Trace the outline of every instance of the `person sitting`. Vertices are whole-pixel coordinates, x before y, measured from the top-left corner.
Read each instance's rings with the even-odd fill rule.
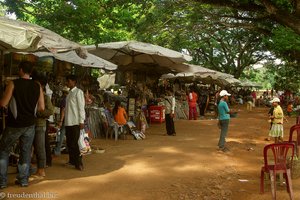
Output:
[[[127,124],[128,117],[126,111],[122,106],[120,101],[118,100],[116,100],[115,105],[113,109],[113,116],[115,121],[118,125],[118,128],[121,128],[120,132],[123,132],[124,131],[123,126]]]
[[[115,105],[113,109],[113,113],[114,119],[118,124],[119,125],[125,125],[127,122],[128,117],[126,111],[122,106],[120,101],[118,100],[116,100]]]

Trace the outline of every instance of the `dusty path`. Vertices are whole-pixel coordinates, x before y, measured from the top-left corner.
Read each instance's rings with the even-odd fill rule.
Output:
[[[66,155],[54,159],[53,166],[46,169],[47,177],[42,180],[33,180],[28,188],[21,188],[13,185],[13,179],[15,175],[11,173],[9,187],[2,192],[6,195],[30,194],[40,195],[39,199],[57,199],[68,200],[91,199],[118,200],[122,199],[135,200],[199,200],[239,200],[243,199],[252,200],[271,200],[270,184],[265,184],[266,191],[264,195],[259,195],[259,183],[260,169],[263,164],[262,150],[264,145],[271,142],[264,141],[269,127],[266,117],[268,108],[257,108],[250,114],[241,107],[238,117],[231,120],[227,142],[231,152],[225,154],[217,151],[217,146],[219,131],[216,124],[216,120],[207,119],[194,121],[180,120],[175,122],[177,136],[162,136],[165,132],[164,124],[152,124],[146,133],[147,139],[138,141],[131,139],[117,141],[101,139],[93,140],[91,144],[100,146],[106,150],[104,154],[92,154],[84,157],[85,170],[81,172],[63,165],[67,160]],[[289,199],[284,186],[278,186],[277,190],[278,200]],[[293,184],[295,199],[300,199],[300,179],[294,179]],[[289,127],[294,124],[296,119],[292,118],[285,125],[285,139],[287,139]],[[46,194],[49,198],[40,198]],[[15,197],[9,199],[19,199]]]

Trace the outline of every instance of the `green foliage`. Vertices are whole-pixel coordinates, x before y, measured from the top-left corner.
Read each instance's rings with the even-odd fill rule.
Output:
[[[270,80],[270,76],[273,76],[273,82],[271,83],[274,89],[279,90],[285,90],[298,91],[299,89],[300,81],[299,66],[295,66],[295,63],[287,62],[284,63],[279,65],[269,65],[267,66],[266,75],[267,80]]]
[[[267,44],[270,45],[271,49],[280,54],[285,54],[286,52],[295,51],[300,51],[300,35],[296,34],[294,31],[289,28],[281,26],[280,26],[272,31],[272,34],[273,32],[272,37],[268,38],[267,39]]]
[[[275,73],[270,69],[274,69],[274,65],[275,66],[272,62],[270,62],[264,65],[266,66],[256,69],[250,68],[244,71],[244,73],[241,77],[242,80],[246,79],[254,82],[259,83],[262,85],[263,89],[269,89],[274,88],[275,78]]]
[[[138,25],[138,21],[142,19],[147,11],[148,5],[142,3],[144,1],[136,1],[139,3],[133,3],[125,1],[88,0],[74,0],[70,1],[60,0],[55,1],[51,0],[36,0],[26,1],[28,0],[11,1],[7,0],[4,4],[8,6],[8,11],[16,13],[18,18],[27,21],[33,22],[50,29],[71,40],[86,44],[91,44],[114,41],[134,39],[134,31]]]
[[[102,76],[103,74],[100,69],[91,69],[91,76],[97,78]]]
[[[264,51],[264,47],[262,43],[262,39],[257,33],[238,27],[227,27],[220,22],[224,21],[220,15],[230,15],[233,11],[226,9],[214,9],[208,5],[199,6],[197,3],[189,1],[177,1],[176,2],[165,0],[167,1],[159,1],[154,4],[153,9],[150,16],[146,16],[136,32],[137,38],[146,39],[148,41],[179,51],[185,48],[193,57],[193,64],[197,64],[220,71],[232,74],[238,78],[243,74],[243,69],[247,68],[264,58],[259,52]]]
[[[283,10],[286,10],[290,12],[291,14],[294,10],[294,8],[292,2],[289,0],[272,0],[273,3],[279,8]]]
[[[268,51],[275,53],[280,58],[291,61],[300,60],[300,41],[296,26],[298,19],[295,14],[297,7],[288,0],[270,0],[266,1],[256,0],[230,0],[208,1],[204,4],[193,0],[135,0],[131,1],[119,0],[22,0],[15,1],[7,0],[1,3],[7,7],[8,12],[14,12],[19,19],[36,23],[52,30],[71,40],[85,44],[93,44],[134,39],[159,45],[179,51],[185,50],[193,56],[193,64],[197,64],[220,71],[232,74],[236,77],[245,77],[256,80],[272,80],[264,85],[267,86],[274,85],[282,75],[273,76],[270,68],[261,74],[261,70],[253,70],[251,66],[264,59],[271,60],[263,52]],[[284,20],[278,20],[278,15],[268,13],[266,2],[270,3],[281,13],[286,13],[289,20],[296,23],[284,24]],[[214,2],[221,3],[223,7],[215,6]],[[297,64],[285,66],[288,67],[297,68]],[[280,22],[284,25],[279,26]],[[299,73],[296,69],[295,74]]]
[[[6,12],[6,10],[5,6],[0,5],[0,16],[5,16]]]

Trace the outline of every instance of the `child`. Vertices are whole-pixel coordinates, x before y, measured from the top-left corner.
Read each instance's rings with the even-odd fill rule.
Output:
[[[280,99],[276,97],[275,96],[271,102],[274,109],[272,114],[269,118],[272,120],[272,124],[271,128],[269,132],[269,136],[274,138],[275,142],[276,143],[280,143],[278,142],[282,141],[283,135],[283,122],[284,116],[283,111],[280,105],[279,106],[280,100]]]

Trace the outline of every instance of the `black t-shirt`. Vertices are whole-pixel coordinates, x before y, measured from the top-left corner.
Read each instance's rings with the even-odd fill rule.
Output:
[[[39,98],[40,92],[40,88],[39,84],[32,80],[20,78],[21,79],[14,80],[14,89],[12,97],[9,104],[7,123],[8,128],[9,127],[13,127],[18,128],[31,126],[35,124],[35,115],[37,104]]]

